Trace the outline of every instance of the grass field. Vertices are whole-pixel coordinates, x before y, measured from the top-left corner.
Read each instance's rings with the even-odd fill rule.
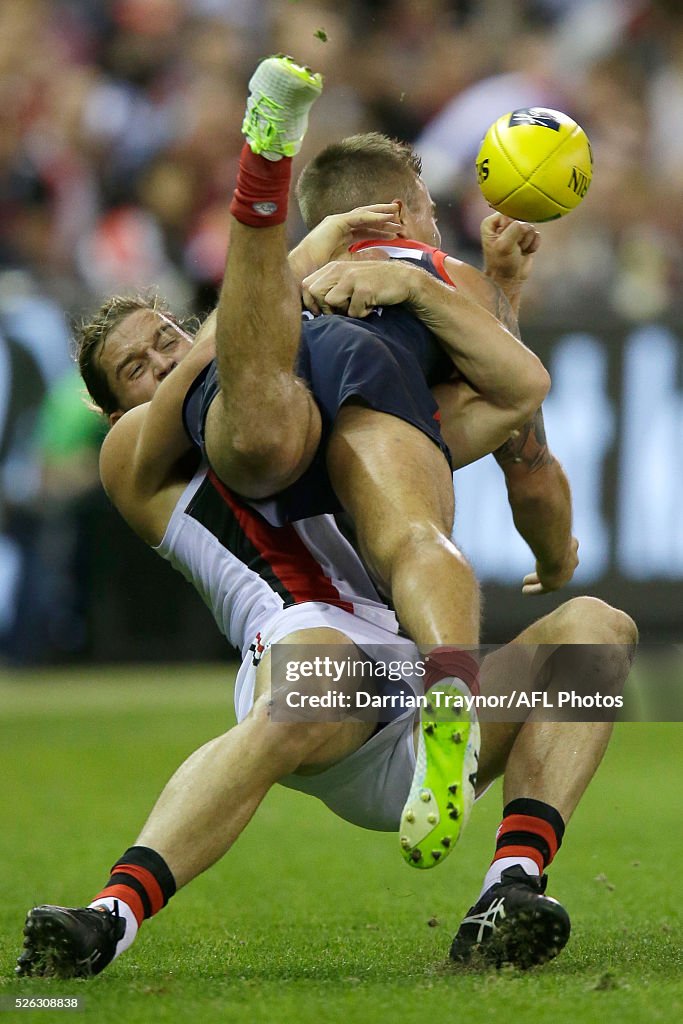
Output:
[[[550,893],[562,899],[572,915],[573,934],[567,949],[554,963],[530,972],[457,973],[445,962],[451,936],[476,893],[491,852],[500,806],[498,790],[479,804],[458,850],[441,869],[414,873],[401,861],[394,836],[361,831],[339,820],[310,798],[277,787],[229,856],[177,896],[159,917],[145,926],[133,949],[92,982],[19,981],[12,975],[26,909],[37,902],[85,904],[108,878],[108,868],[132,842],[163,783],[188,752],[232,722],[229,669],[156,669],[98,670],[0,677],[0,859],[0,1000],[4,1009],[15,996],[79,995],[86,1020],[132,1024],[154,1021],[238,1021],[273,1024],[415,1022],[515,1020],[515,1024],[586,1022],[633,1024],[683,1020],[681,881],[679,864],[682,725],[620,725],[597,779],[577,812],[551,875]],[[64,1010],[0,1013],[5,1020],[64,1020]]]

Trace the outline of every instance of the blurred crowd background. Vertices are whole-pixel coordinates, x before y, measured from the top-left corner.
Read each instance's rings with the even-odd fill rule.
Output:
[[[596,349],[587,335],[572,340],[591,372],[558,409],[577,420],[577,446],[591,444],[591,414],[600,412],[600,444],[613,446],[623,411],[618,381],[607,381],[616,420],[588,400],[602,372],[638,375],[638,352],[623,365],[614,354],[630,332],[675,324],[683,308],[683,5],[674,0],[376,0],[1,0],[0,16],[0,658],[16,664],[83,657],[183,657],[181,632],[205,620],[179,589],[160,609],[152,559],[110,514],[97,484],[96,460],[104,427],[84,405],[70,359],[70,325],[111,293],[156,287],[178,313],[205,313],[214,303],[229,240],[227,207],[242,141],[240,130],[248,78],[260,57],[282,51],[324,73],[326,89],[316,108],[300,163],[328,142],[358,131],[378,130],[413,142],[423,157],[425,178],[437,202],[444,249],[477,263],[479,222],[487,211],[476,186],[472,162],[485,129],[502,113],[521,106],[546,105],[567,111],[585,127],[593,145],[596,171],[588,198],[574,214],[543,229],[542,251],[525,299],[523,327],[549,346],[548,329],[607,331]],[[667,487],[669,467],[658,443],[649,495],[663,495],[671,543],[639,574],[637,541],[616,569],[624,531],[606,540],[585,580],[624,576],[631,558],[632,580],[667,584],[654,595],[664,609],[682,608],[683,545],[678,502]],[[658,334],[665,387],[672,388],[665,426],[676,458],[683,430],[683,401],[679,401],[680,337]],[[597,488],[606,473],[608,517],[619,518],[619,494],[630,471],[617,452],[584,483]],[[491,582],[504,597],[512,580],[493,566]],[[207,657],[221,649],[210,623],[205,630]],[[296,210],[290,216],[292,243],[303,233]],[[636,519],[625,525],[635,536],[653,524]]]

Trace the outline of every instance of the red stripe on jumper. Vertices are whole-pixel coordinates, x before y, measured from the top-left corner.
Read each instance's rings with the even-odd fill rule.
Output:
[[[413,249],[431,255],[436,272],[443,281],[453,287],[457,287],[445,268],[445,260],[448,254],[424,243],[398,238],[394,241],[388,242],[380,240],[371,240],[355,243],[348,250],[353,253],[372,247],[378,247],[388,251],[392,249],[401,248]]]
[[[435,249],[431,251],[435,269],[443,281],[453,287],[457,287],[457,286],[448,273],[445,267],[445,259],[447,258],[447,254],[440,250]]]
[[[353,253],[372,247],[378,247],[387,249],[404,248],[410,248],[424,252],[432,253],[436,251],[433,247],[421,242],[405,239],[398,237],[390,241],[382,240],[367,240],[358,242],[349,247],[349,251]]]
[[[243,504],[219,479],[213,471],[209,471],[208,476],[213,486],[230,508],[245,535],[297,603],[313,601],[327,603],[353,613],[353,604],[343,600],[335,586],[303,542],[291,524],[281,527],[272,527],[260,515]]]

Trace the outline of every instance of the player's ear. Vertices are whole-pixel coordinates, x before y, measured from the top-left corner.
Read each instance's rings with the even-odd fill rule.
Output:
[[[406,224],[406,218],[407,212],[406,207],[402,200],[397,198],[391,201],[397,205],[397,213],[395,219],[402,225],[402,229],[397,233],[398,237],[407,237],[407,233],[404,229]]]
[[[123,411],[118,410],[108,415],[110,416],[108,418],[110,428],[114,426],[123,415]]]

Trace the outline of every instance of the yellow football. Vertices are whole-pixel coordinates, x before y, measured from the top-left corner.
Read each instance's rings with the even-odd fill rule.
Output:
[[[497,119],[486,133],[476,160],[477,181],[484,197],[492,208],[513,218],[533,222],[541,222],[559,218],[574,209],[586,195],[592,178],[593,161],[590,143],[583,129],[563,112],[541,107],[518,109]]]

